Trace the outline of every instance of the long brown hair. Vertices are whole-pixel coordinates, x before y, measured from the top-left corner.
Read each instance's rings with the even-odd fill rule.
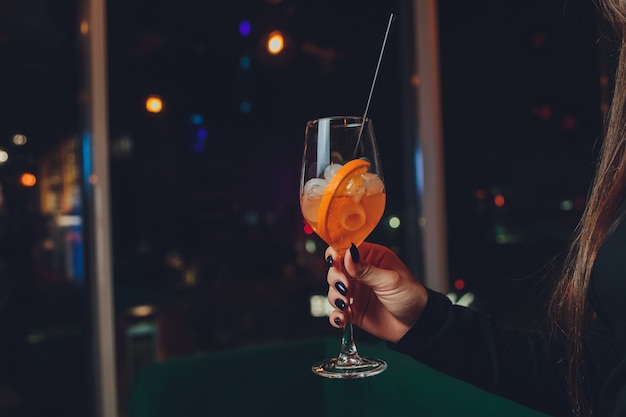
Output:
[[[579,417],[593,415],[593,406],[585,377],[586,365],[586,332],[593,314],[587,300],[590,274],[599,249],[608,232],[618,216],[618,211],[623,201],[626,181],[626,162],[625,158],[626,132],[626,0],[597,0],[600,9],[619,37],[619,56],[615,73],[613,96],[606,120],[604,135],[595,174],[589,194],[587,204],[575,233],[566,258],[562,277],[558,284],[552,300],[551,307],[556,316],[559,328],[566,336],[567,377],[574,414]]]

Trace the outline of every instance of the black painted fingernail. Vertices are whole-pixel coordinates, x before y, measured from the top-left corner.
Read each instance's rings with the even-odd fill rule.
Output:
[[[358,263],[360,260],[360,255],[358,249],[354,243],[352,243],[349,250],[352,258],[355,263]]]
[[[332,257],[332,256],[329,255],[326,259],[326,263],[329,268],[333,266],[334,261]]]
[[[346,296],[347,294],[347,289],[345,285],[340,281],[337,281],[334,286],[341,295]]]
[[[335,306],[341,310],[345,310],[346,306],[346,303],[341,299],[336,299],[335,302]]]
[[[340,317],[336,317],[335,319],[334,317],[334,323],[339,326],[340,325],[342,324],[342,321]]]

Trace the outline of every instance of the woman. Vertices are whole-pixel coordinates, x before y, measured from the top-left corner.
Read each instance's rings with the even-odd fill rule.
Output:
[[[392,347],[434,368],[525,405],[555,416],[626,416],[626,221],[621,221],[625,210],[626,178],[626,0],[598,0],[599,7],[620,37],[620,54],[617,66],[612,104],[608,117],[601,151],[585,211],[577,228],[550,308],[553,331],[543,335],[499,325],[476,311],[451,304],[445,296],[422,286],[391,251],[381,246],[364,243],[359,248],[353,247],[342,262],[330,247],[326,253],[330,266],[327,278],[329,285],[328,299],[336,308],[330,316],[332,326],[341,327],[345,321],[348,290],[354,301],[350,307],[353,323],[366,331],[391,343]]]

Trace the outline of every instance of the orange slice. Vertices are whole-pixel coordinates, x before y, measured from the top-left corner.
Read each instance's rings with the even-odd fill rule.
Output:
[[[338,198],[347,194],[349,187],[354,186],[354,180],[357,180],[362,174],[366,173],[370,165],[370,162],[360,159],[356,159],[348,162],[337,171],[330,180],[324,191],[320,202],[318,214],[318,233],[323,240],[332,245],[333,237],[333,233],[336,229],[335,223],[337,223],[336,216],[340,216],[342,210],[347,203],[345,198]]]

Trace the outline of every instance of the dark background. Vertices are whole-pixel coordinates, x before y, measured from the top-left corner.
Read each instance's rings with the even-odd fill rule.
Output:
[[[256,265],[272,257],[277,268],[288,262],[298,237],[297,185],[303,126],[308,119],[328,114],[362,114],[389,12],[400,12],[390,39],[369,114],[376,122],[389,196],[387,214],[401,214],[408,201],[404,185],[411,168],[401,163],[406,143],[414,140],[403,128],[412,89],[408,75],[413,71],[411,6],[408,2],[239,2],[217,7],[190,1],[177,4],[110,1],[110,67],[112,136],[130,136],[134,151],[113,161],[116,263],[119,273],[155,281],[124,266],[137,260],[132,254],[147,241],[152,255],[176,249],[186,260],[201,262],[201,281],[213,281],[220,264],[237,279],[254,279],[249,271],[232,270],[248,266],[257,274],[267,270]],[[448,236],[451,280],[464,279],[468,287],[484,297],[484,309],[499,308],[511,301],[507,294],[519,295],[520,280],[531,280],[564,246],[580,213],[593,166],[593,144],[600,132],[603,94],[600,83],[604,40],[597,32],[595,12],[590,2],[439,2]],[[284,55],[273,60],[262,48],[263,35],[276,28],[283,30],[290,40]],[[404,245],[402,234],[413,233],[410,227],[395,233],[381,227],[373,237],[395,247],[404,257],[421,256]],[[156,116],[138,113],[147,94],[159,94],[168,100],[165,112]],[[194,114],[202,114],[208,133],[203,149],[194,148],[197,139],[187,119]],[[250,21],[253,33],[244,38],[236,29],[243,18]],[[491,199],[500,194],[505,197],[505,207],[494,207]],[[250,69],[242,71],[239,62],[244,55],[251,59]],[[244,114],[238,109],[242,101],[250,101],[251,111]],[[480,189],[487,195],[482,201],[475,197]],[[571,201],[572,209],[562,210],[562,203]]]
[[[389,13],[397,13],[369,112],[375,124],[388,192],[385,218],[418,209],[410,192],[413,167],[406,165],[406,150],[414,147],[415,106],[412,81],[414,59],[412,10],[410,1],[289,1],[108,0],[108,31],[111,197],[117,339],[122,407],[133,372],[149,361],[270,342],[337,334],[324,319],[309,314],[309,296],[326,293],[322,241],[304,233],[297,200],[304,125],[308,119],[337,114],[363,114]],[[549,281],[584,205],[611,79],[611,39],[599,33],[592,1],[439,1],[439,14],[448,252],[451,289],[458,279],[466,284],[458,295],[470,292],[476,297],[473,307],[521,325],[534,325],[549,291]],[[51,232],[49,218],[42,213],[39,188],[20,187],[18,177],[27,170],[41,176],[42,161],[79,135],[81,128],[82,55],[76,1],[6,0],[0,6],[0,147],[10,151],[10,162],[1,165],[0,296],[0,410],[7,415],[82,415],[89,406],[90,345],[89,284],[58,267],[67,249],[53,248],[51,258],[41,255]],[[405,261],[422,257],[419,247],[409,247],[407,236],[417,232],[407,221],[394,231],[382,223],[370,239],[393,247]],[[262,42],[267,33],[278,28],[288,37],[285,51],[277,57],[267,55]],[[165,107],[159,115],[145,112],[146,96],[160,95]],[[17,148],[10,141],[15,132],[28,135],[28,146]],[[151,315],[136,318],[131,309],[142,304],[154,307]],[[251,22],[251,35],[242,37],[237,28],[243,19]],[[308,238],[318,243],[314,254],[304,250]],[[503,196],[504,207],[495,206],[494,197]],[[241,65],[242,57],[249,58],[249,68]],[[83,214],[78,204],[70,214]]]

